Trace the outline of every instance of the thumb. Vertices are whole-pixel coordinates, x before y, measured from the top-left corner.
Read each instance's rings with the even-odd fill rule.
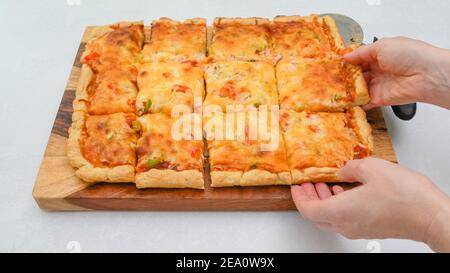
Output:
[[[366,182],[367,172],[370,167],[370,160],[368,159],[362,159],[360,160],[354,160],[348,161],[346,165],[338,172],[338,177],[340,181],[351,182],[359,182],[364,183]]]
[[[378,43],[374,43],[374,44],[363,46],[351,52],[346,54],[343,56],[344,60],[352,64],[358,65],[361,64],[368,64],[373,63],[377,61],[378,50],[379,48]]]

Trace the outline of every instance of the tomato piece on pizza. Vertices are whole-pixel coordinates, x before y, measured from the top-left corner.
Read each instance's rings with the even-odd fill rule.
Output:
[[[280,99],[280,109],[300,111],[342,111],[351,106],[360,106],[368,103],[370,99],[366,83],[361,68],[344,62],[341,58],[306,59],[290,60],[285,59],[279,62],[276,67],[277,82]]]
[[[194,114],[186,114],[179,118],[174,118],[162,113],[156,113],[154,114],[147,114],[138,118],[139,125],[141,128],[141,135],[138,141],[137,150],[138,158],[136,172],[136,186],[139,188],[193,188],[204,189],[203,174],[203,146],[200,115]]]
[[[84,112],[78,111],[73,113],[72,119],[73,119],[72,125],[69,131],[68,150],[68,157],[71,164],[76,169],[76,175],[83,180],[87,182],[134,182],[135,169],[134,167],[136,159],[135,152],[135,147],[137,140],[136,130],[133,129],[133,123],[135,122],[136,116],[130,113],[119,113],[108,115],[89,115]]]
[[[107,63],[122,64],[133,64],[141,61],[142,59],[141,51],[145,37],[144,32],[144,26],[142,21],[137,22],[122,22],[110,26],[98,27],[92,31],[94,37],[87,42],[86,49],[81,58],[81,62],[84,64],[88,64],[90,67],[95,68],[99,65]]]
[[[360,107],[350,108],[346,113],[334,113],[322,112],[318,113],[306,112],[300,112],[281,110],[280,117],[280,124],[286,145],[287,156],[292,175],[292,183],[297,184],[307,182],[341,182],[337,176],[337,172],[350,160],[363,158],[371,155],[373,148],[373,143],[370,124],[367,122],[365,113]]]
[[[139,115],[147,113],[154,113],[163,112],[170,115],[173,108],[179,106],[186,108],[186,111],[194,112],[194,104],[196,97],[199,102],[203,101],[204,91],[203,69],[199,66],[190,62],[153,62],[141,65],[138,74],[137,81],[139,90],[136,101],[136,108]]]
[[[200,62],[204,60],[206,55],[207,31],[206,20],[202,18],[195,18],[186,20],[179,22],[166,18],[160,18],[159,20],[155,20],[152,22],[151,33],[151,38],[149,43],[145,45],[143,51],[142,51],[144,62],[157,61],[187,61]]]
[[[264,105],[270,106],[278,104],[278,96],[275,76],[274,67],[268,63],[264,62],[223,61],[222,61],[208,64],[205,69],[205,75],[207,94],[204,103],[204,107],[213,106],[219,106],[225,111],[228,106],[252,106],[257,107]]]
[[[335,22],[330,16],[320,17],[312,15],[310,16],[278,16],[274,18],[271,25],[271,29],[273,44],[273,52],[283,58],[322,58],[332,54],[342,54],[348,50],[345,46]]]
[[[250,186],[283,185],[287,185],[291,184],[291,176],[287,161],[285,148],[283,140],[279,130],[278,116],[273,119],[270,113],[266,113],[266,118],[261,118],[259,111],[249,112],[242,112],[228,113],[216,112],[204,116],[204,120],[203,129],[206,136],[208,149],[210,167],[211,183],[211,187]],[[252,116],[257,112],[257,116]]]
[[[233,60],[250,61],[264,61],[274,63],[277,61],[276,57],[272,54],[270,32],[270,22],[268,19],[260,18],[225,18],[219,17],[214,19],[212,41],[209,50],[209,55],[214,61],[225,60],[229,61]]]

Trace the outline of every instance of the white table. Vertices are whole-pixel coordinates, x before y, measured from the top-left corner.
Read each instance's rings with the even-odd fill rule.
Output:
[[[85,26],[112,23],[121,20],[144,19],[147,24],[152,19],[163,16],[179,19],[199,16],[208,18],[210,23],[215,16],[252,16],[271,17],[278,15],[336,12],[349,15],[361,23],[365,31],[367,43],[373,35],[382,36],[403,35],[425,40],[440,46],[450,48],[450,38],[448,13],[450,9],[450,1],[364,0],[342,1],[280,1],[268,0],[240,1],[220,0],[190,1],[125,1],[50,0],[44,1],[0,1],[0,55],[0,70],[1,79],[0,98],[0,251],[34,251],[65,252],[80,246],[83,252],[163,251],[168,252],[184,251],[289,252],[305,251],[344,252],[367,252],[368,241],[351,241],[337,235],[318,231],[295,212],[173,212],[101,212],[51,213],[40,211],[31,196],[32,188],[59,103]],[[433,106],[419,105],[418,115],[412,122],[403,122],[395,118],[389,108],[384,110],[399,161],[403,164],[427,174],[446,192],[450,194],[450,146],[448,142],[450,135],[450,112]],[[371,244],[379,245],[382,252],[405,251],[430,251],[424,244],[399,240],[382,240]]]

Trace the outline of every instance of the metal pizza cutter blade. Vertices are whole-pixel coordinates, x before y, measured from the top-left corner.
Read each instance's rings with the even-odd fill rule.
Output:
[[[347,16],[339,14],[331,13],[323,14],[319,16],[328,16],[332,17],[335,21],[346,46],[351,46],[353,43],[358,45],[363,44],[364,34],[361,25],[353,19]],[[417,103],[412,103],[410,104],[400,105],[396,105],[392,106],[393,112],[399,119],[404,120],[409,120],[413,119],[417,111]],[[374,43],[378,40],[375,36],[374,38]]]

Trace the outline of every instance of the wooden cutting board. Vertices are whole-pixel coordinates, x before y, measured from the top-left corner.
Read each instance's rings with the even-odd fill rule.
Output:
[[[249,211],[290,210],[295,209],[290,193],[290,186],[251,187],[213,188],[209,187],[210,181],[208,176],[205,190],[185,189],[147,189],[139,190],[132,184],[109,184],[105,183],[89,184],[82,181],[75,176],[74,170],[69,164],[66,155],[66,144],[68,136],[68,130],[71,124],[72,105],[81,67],[80,57],[91,34],[93,27],[88,27],[85,31],[57,114],[34,187],[33,196],[41,209],[58,211],[81,210],[158,210],[181,211]],[[396,162],[396,158],[382,113],[379,108],[368,112],[368,119],[373,129],[374,143],[374,156]]]

